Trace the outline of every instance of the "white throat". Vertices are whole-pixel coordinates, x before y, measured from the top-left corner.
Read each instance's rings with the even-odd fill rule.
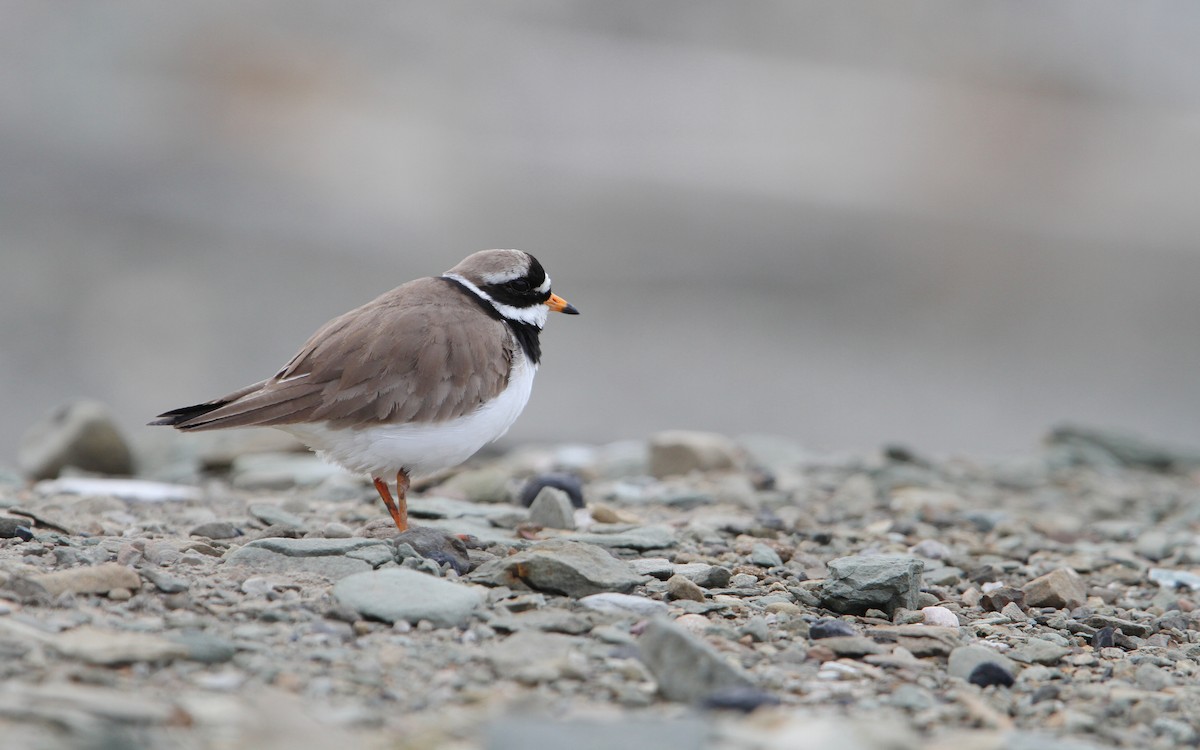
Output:
[[[470,281],[458,274],[452,273],[446,273],[442,277],[459,283],[490,305],[505,318],[535,326],[536,328],[541,329],[545,326],[550,309],[546,305],[540,304],[529,307],[520,308],[500,303],[491,298],[486,292]]]

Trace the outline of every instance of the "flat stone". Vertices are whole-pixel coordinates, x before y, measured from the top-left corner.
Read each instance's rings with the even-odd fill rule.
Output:
[[[81,400],[64,405],[31,426],[20,439],[17,455],[17,466],[24,475],[34,480],[55,478],[67,466],[95,473],[122,475],[133,474],[133,455],[109,409],[101,402]]]
[[[627,614],[645,618],[666,614],[669,608],[664,602],[641,596],[607,592],[582,597],[578,601],[581,606],[594,611],[622,614]]]
[[[389,622],[405,621],[411,623],[426,620],[439,627],[461,627],[469,622],[485,599],[484,593],[473,587],[415,571],[401,568],[389,568],[347,576],[333,587],[333,595],[340,604],[366,617]]]
[[[677,546],[677,540],[672,529],[664,526],[644,526],[620,532],[576,534],[565,537],[570,540],[603,547],[631,549],[639,551],[663,549],[668,549]]]
[[[828,576],[819,591],[822,606],[843,614],[864,615],[868,609],[879,609],[891,615],[898,608],[918,610],[923,563],[919,558],[891,555],[844,557],[827,562]]]
[[[1011,659],[1025,663],[1048,665],[1054,665],[1071,652],[1071,649],[1040,638],[1032,638],[1011,652]]]
[[[189,536],[196,536],[219,540],[236,538],[243,535],[243,531],[228,521],[211,521],[194,526],[188,533]]]
[[[259,548],[291,557],[303,558],[344,555],[357,550],[371,547],[389,549],[388,543],[382,540],[361,538],[335,539],[316,537],[312,538],[267,538],[255,540],[247,543],[240,549]]]
[[[574,530],[576,527],[572,502],[567,493],[554,487],[547,486],[542,489],[533,500],[530,509],[529,520],[533,523],[548,528]]]
[[[600,547],[571,540],[552,540],[532,545],[527,549],[510,556],[487,562],[469,575],[469,580],[494,586],[510,586],[524,584],[533,589],[577,597],[609,591],[627,593],[646,579],[635,572],[629,563],[617,559]]]
[[[823,647],[829,648],[836,656],[857,659],[867,655],[887,653],[888,649],[868,638],[858,635],[853,636],[839,636],[820,639],[819,643]]]
[[[316,574],[332,580],[340,579],[353,574],[369,571],[374,567],[366,561],[337,554],[314,556],[298,556],[277,552],[263,546],[256,546],[252,543],[237,549],[226,558],[226,565],[252,568],[259,573],[270,573],[292,575],[299,573]],[[284,540],[274,539],[257,541],[286,541],[321,542],[344,541],[319,539]]]
[[[68,592],[78,594],[105,594],[116,589],[137,590],[141,585],[141,579],[135,570],[117,563],[105,563],[101,565],[75,568],[32,576],[30,580],[38,584],[53,596]]]
[[[660,620],[652,620],[638,641],[638,654],[657,682],[659,691],[666,700],[690,703],[698,702],[721,690],[754,688],[753,683],[748,675],[725,659],[709,645],[680,626]]]
[[[701,472],[736,469],[741,462],[741,454],[736,444],[726,436],[714,433],[677,430],[660,432],[649,440],[649,461],[651,474],[657,478],[688,474],[694,471]]]
[[[153,634],[100,629],[92,626],[83,626],[58,635],[52,642],[53,649],[65,657],[79,659],[91,664],[111,666],[141,662],[164,662],[187,656],[189,650],[184,646]]]
[[[1025,595],[1025,605],[1031,607],[1047,607],[1073,609],[1083,605],[1086,600],[1086,589],[1084,581],[1074,570],[1067,568],[1058,568],[1025,584],[1022,589]]]
[[[675,565],[665,558],[643,558],[630,561],[631,565],[638,574],[650,576],[665,581],[675,574],[681,566]]]
[[[283,509],[277,505],[270,503],[263,503],[251,503],[246,510],[258,520],[270,526],[284,526],[296,528],[304,528],[305,524],[304,518]]]

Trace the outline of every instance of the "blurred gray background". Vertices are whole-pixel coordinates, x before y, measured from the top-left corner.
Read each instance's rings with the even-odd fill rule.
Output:
[[[356,3],[260,1],[46,3],[0,1],[0,464],[11,464],[20,432],[46,411],[79,395],[103,399],[140,440],[157,435],[138,426],[161,410],[213,397],[270,374],[324,321],[412,277],[437,274],[478,248],[519,247],[537,254],[582,317],[552,319],[535,396],[509,440],[607,440],[672,427],[785,434],[818,449],[866,449],[894,439],[937,453],[1000,453],[1031,448],[1050,424],[1064,419],[1125,428],[1168,440],[1200,442],[1200,293],[1200,4],[1075,2],[657,2]]]

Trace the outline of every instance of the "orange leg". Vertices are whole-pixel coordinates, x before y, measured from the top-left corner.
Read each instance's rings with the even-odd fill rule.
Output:
[[[399,496],[399,506],[393,498],[386,482],[379,478],[373,478],[374,486],[388,510],[398,530],[402,532],[408,530],[406,494],[408,487],[408,477],[401,471],[397,479],[397,488]],[[399,481],[401,477],[405,478],[403,482]]]

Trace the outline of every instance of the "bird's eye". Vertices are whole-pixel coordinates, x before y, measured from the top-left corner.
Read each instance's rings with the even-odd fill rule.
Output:
[[[509,283],[509,287],[514,291],[522,293],[527,292],[532,288],[528,280],[521,278],[523,279],[517,279]]]

